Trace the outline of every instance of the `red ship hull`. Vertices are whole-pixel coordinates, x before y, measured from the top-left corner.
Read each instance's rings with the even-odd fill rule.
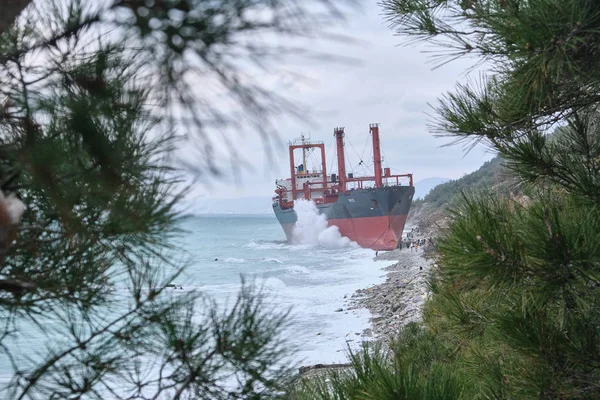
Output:
[[[393,216],[381,216],[358,218],[336,219],[328,221],[329,226],[337,226],[342,236],[344,236],[356,242],[362,247],[377,250],[393,250],[397,248],[398,244],[398,240],[402,238],[403,230],[408,215],[395,215]],[[294,223],[287,223],[282,226],[287,237],[291,238],[293,233]]]

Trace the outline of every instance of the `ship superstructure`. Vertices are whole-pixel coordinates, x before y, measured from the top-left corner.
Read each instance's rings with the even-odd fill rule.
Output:
[[[360,246],[377,250],[390,250],[396,248],[402,234],[414,193],[412,174],[392,174],[390,168],[382,168],[379,128],[379,124],[370,124],[369,131],[372,137],[373,163],[373,176],[357,176],[346,172],[344,128],[340,127],[334,129],[337,153],[337,173],[327,174],[325,146],[323,142],[312,142],[303,137],[289,144],[290,178],[276,180],[276,194],[273,198],[273,209],[289,241],[293,241],[293,228],[297,218],[294,208],[294,200],[304,199],[314,201],[320,213],[325,214],[329,225],[337,225],[341,234],[357,242]],[[306,157],[307,152],[320,151],[321,169],[308,170]],[[302,162],[297,165],[295,157],[297,149],[302,152]]]

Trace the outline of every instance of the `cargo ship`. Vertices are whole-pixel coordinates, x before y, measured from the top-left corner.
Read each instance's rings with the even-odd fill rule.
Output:
[[[414,193],[413,179],[412,174],[392,174],[390,168],[382,168],[382,164],[378,124],[369,124],[369,131],[372,137],[373,165],[373,176],[355,176],[351,173],[346,174],[345,150],[345,135],[343,127],[334,129],[337,152],[337,173],[327,174],[325,146],[323,142],[312,142],[303,137],[289,143],[290,178],[276,180],[276,189],[272,204],[274,212],[286,235],[288,242],[294,242],[294,226],[297,220],[297,216],[294,210],[294,201],[302,199],[313,201],[320,214],[325,214],[329,226],[333,225],[338,227],[341,234],[356,242],[362,247],[377,250],[394,250],[402,238],[403,231]],[[306,154],[315,150],[320,150],[321,169],[307,169]],[[295,152],[302,150],[302,163],[296,166]]]

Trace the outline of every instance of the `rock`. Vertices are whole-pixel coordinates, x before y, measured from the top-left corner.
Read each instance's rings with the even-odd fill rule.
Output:
[[[399,261],[384,268],[387,275],[383,283],[356,291],[353,295],[347,295],[352,298],[346,310],[362,307],[366,307],[373,315],[370,321],[373,328],[369,333],[375,337],[382,337],[385,333],[393,334],[409,322],[421,320],[421,308],[427,296],[427,283],[430,267],[433,261],[425,259],[421,253],[411,252],[396,252],[396,253],[388,259],[392,260],[397,257]]]
[[[336,308],[335,312],[341,312],[345,311],[341,308],[337,309]]]
[[[372,336],[372,329],[368,328],[363,331],[363,336]]]
[[[299,368],[299,372],[301,375],[314,370],[329,370],[343,368],[347,368],[351,366],[351,364],[347,363],[345,364],[317,364],[309,366],[302,366]],[[337,352],[341,351],[343,350],[337,350],[339,351]]]

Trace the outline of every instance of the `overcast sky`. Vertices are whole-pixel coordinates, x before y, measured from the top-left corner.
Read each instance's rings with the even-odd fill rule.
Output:
[[[452,89],[456,83],[467,79],[465,72],[475,60],[459,60],[434,70],[430,57],[422,52],[430,50],[422,44],[408,47],[403,45],[404,38],[396,37],[388,27],[376,2],[364,2],[362,9],[348,13],[345,24],[336,31],[358,40],[354,43],[346,44],[317,40],[309,44],[312,50],[334,53],[357,61],[345,60],[330,61],[304,58],[291,60],[262,78],[270,88],[298,104],[309,107],[308,117],[312,120],[311,124],[292,118],[276,120],[281,145],[275,148],[270,163],[258,136],[249,134],[242,140],[236,140],[238,150],[254,165],[252,169],[245,168],[237,174],[238,184],[227,178],[213,179],[210,184],[204,179],[193,188],[190,199],[202,197],[221,197],[270,196],[273,192],[275,179],[289,177],[287,142],[304,133],[310,133],[311,139],[322,141],[331,146],[328,152],[328,167],[335,164],[334,156],[333,127],[344,125],[347,139],[346,152],[349,173],[358,162],[369,136],[368,123],[379,122],[384,165],[391,167],[394,172],[414,173],[415,182],[430,177],[457,178],[478,168],[493,156],[482,148],[475,148],[467,154],[460,145],[441,147],[452,140],[436,138],[427,130],[430,108],[427,103],[434,104],[440,95]],[[278,71],[299,73],[303,78],[290,78],[290,74],[274,74]],[[370,141],[365,154],[365,162],[370,162]]]

